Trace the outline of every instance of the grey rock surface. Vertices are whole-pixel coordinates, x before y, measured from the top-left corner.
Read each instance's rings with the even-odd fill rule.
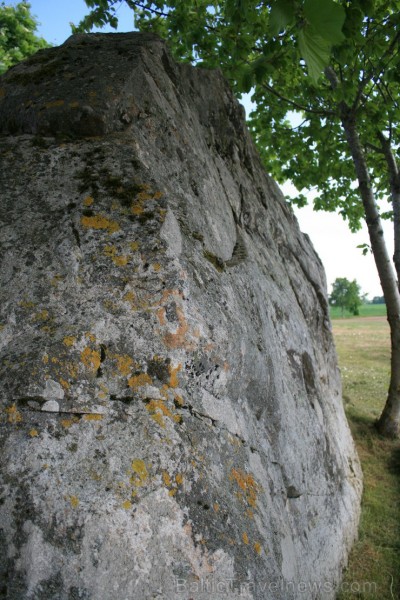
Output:
[[[1,239],[0,303],[1,401],[0,424],[1,453],[0,556],[1,597],[14,600],[243,599],[276,600],[333,598],[357,530],[361,490],[360,467],[342,408],[340,380],[329,321],[324,270],[309,240],[302,234],[278,187],[264,172],[244,124],[243,111],[220,74],[173,63],[163,42],[151,34],[75,35],[60,47],[42,51],[0,77]]]

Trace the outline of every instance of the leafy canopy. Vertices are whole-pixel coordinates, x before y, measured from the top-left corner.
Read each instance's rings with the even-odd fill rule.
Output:
[[[361,289],[356,280],[350,281],[345,278],[337,278],[332,285],[332,291],[329,300],[332,306],[341,307],[343,315],[344,309],[348,309],[352,314],[357,315],[359,314],[359,306],[362,304]]]
[[[395,152],[399,150],[400,122],[399,96],[400,70],[399,38],[400,34],[400,0],[173,0],[167,1],[125,0],[135,13],[135,25],[140,29],[153,31],[168,39],[176,58],[200,64],[206,67],[221,67],[238,95],[251,90],[256,107],[250,118],[250,127],[267,169],[279,182],[291,180],[299,192],[294,201],[300,206],[308,202],[303,191],[314,190],[314,207],[318,210],[337,211],[347,219],[352,230],[357,230],[364,213],[357,186],[349,148],[341,123],[343,104],[353,111],[361,138],[377,199],[388,197],[390,184],[378,134],[386,136]],[[80,25],[80,29],[89,30],[95,25],[110,24],[117,27],[117,11],[120,0],[85,0],[92,11]],[[324,75],[327,65],[335,75],[335,87]],[[392,211],[387,211],[382,217],[392,219]]]
[[[8,5],[1,1],[0,6],[0,74],[6,71],[10,66],[14,65],[42,48],[50,46],[44,39],[34,35],[37,28],[37,22],[30,12],[30,4],[26,2],[20,2],[16,5]]]

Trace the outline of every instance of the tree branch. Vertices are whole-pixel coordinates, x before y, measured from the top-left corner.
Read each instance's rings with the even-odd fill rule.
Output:
[[[324,110],[312,109],[286,97],[281,94],[272,87],[265,83],[259,85],[263,88],[278,98],[282,101],[290,105],[299,110],[312,114],[323,116],[336,116],[337,112],[330,110]]]

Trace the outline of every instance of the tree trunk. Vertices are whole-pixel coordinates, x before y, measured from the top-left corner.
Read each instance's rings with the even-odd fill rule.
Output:
[[[381,132],[378,132],[378,137],[380,141],[383,153],[387,164],[390,177],[390,184],[391,200],[393,211],[394,235],[394,252],[393,261],[396,269],[398,284],[400,281],[400,171],[394,154],[391,147],[390,140],[385,137]]]
[[[365,157],[358,134],[354,114],[348,110],[347,106],[342,104],[341,119],[351,153],[356,172],[372,249],[387,307],[387,316],[390,328],[391,346],[391,372],[389,389],[386,404],[377,424],[378,431],[388,437],[397,437],[400,433],[400,297],[398,285],[394,269],[386,247],[381,221],[374,194]]]

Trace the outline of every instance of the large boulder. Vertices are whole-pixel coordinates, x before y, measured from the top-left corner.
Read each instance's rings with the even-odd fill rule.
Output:
[[[264,171],[245,126],[243,111],[220,73],[173,63],[162,40],[150,34],[74,35],[62,47],[43,50],[0,78],[1,232],[0,319],[1,379],[1,593],[11,600],[130,599],[333,599],[358,524],[361,482],[359,463],[343,411],[339,373],[330,325],[323,267],[308,238],[300,230],[278,187]]]

